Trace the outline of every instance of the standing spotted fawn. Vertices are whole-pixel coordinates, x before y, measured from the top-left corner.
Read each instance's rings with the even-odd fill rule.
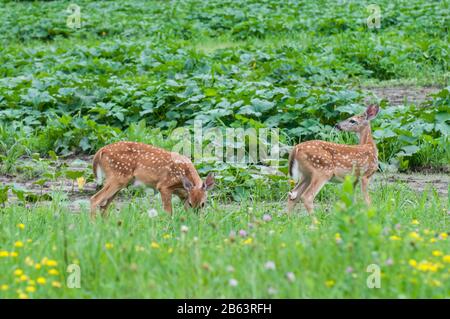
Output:
[[[299,144],[294,147],[289,156],[289,173],[292,178],[297,181],[297,185],[288,195],[288,212],[292,211],[299,200],[302,200],[308,213],[312,214],[314,206],[313,203],[315,197],[320,190],[328,181],[337,182],[343,181],[346,175],[354,175],[359,180],[361,180],[361,189],[367,204],[370,204],[370,198],[368,192],[368,185],[370,177],[378,170],[378,153],[376,145],[372,137],[370,124],[370,120],[376,117],[379,111],[379,106],[375,105],[369,105],[364,113],[352,117],[339,123],[334,127],[338,130],[356,132],[359,136],[359,145],[349,145],[333,143],[319,140],[308,141]]]
[[[150,145],[134,142],[117,142],[101,148],[95,155],[93,161],[94,174],[99,185],[105,177],[102,189],[91,198],[91,216],[94,217],[99,206],[104,216],[107,208],[118,192],[132,182],[144,184],[153,188],[160,192],[164,210],[170,214],[172,213],[172,206],[171,202],[172,194],[176,195],[184,202],[185,208],[204,208],[208,192],[214,185],[214,176],[210,172],[203,183],[191,161],[186,157],[174,152],[170,152]]]

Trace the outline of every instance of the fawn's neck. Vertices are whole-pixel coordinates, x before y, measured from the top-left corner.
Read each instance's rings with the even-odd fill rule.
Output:
[[[375,149],[376,147],[376,145],[372,137],[372,134],[370,125],[366,125],[359,133],[359,143],[360,145],[371,144]]]

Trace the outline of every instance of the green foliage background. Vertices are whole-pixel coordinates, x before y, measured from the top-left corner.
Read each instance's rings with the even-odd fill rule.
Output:
[[[4,1],[1,6],[0,97],[0,156],[6,161],[36,152],[44,156],[51,150],[59,154],[92,153],[107,143],[121,139],[133,139],[168,147],[167,138],[175,127],[191,126],[194,120],[202,120],[205,127],[276,127],[281,129],[283,144],[291,145],[304,140],[318,138],[353,143],[356,139],[331,132],[335,122],[363,109],[365,99],[375,101],[364,88],[364,83],[390,80],[438,86],[442,89],[423,105],[390,106],[386,101],[381,101],[382,113],[373,124],[383,168],[390,166],[405,169],[424,166],[441,167],[450,161],[448,145],[450,98],[449,77],[449,1],[379,1],[382,17],[380,29],[368,29],[366,19],[371,14],[365,1],[198,1],[194,0],[166,1],[78,1],[81,11],[81,29],[67,28],[69,1]],[[241,170],[233,165],[215,169]]]

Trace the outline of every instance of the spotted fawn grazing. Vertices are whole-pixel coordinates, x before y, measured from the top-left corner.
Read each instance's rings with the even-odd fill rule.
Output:
[[[349,145],[333,143],[319,140],[308,141],[296,145],[291,152],[289,158],[289,173],[292,178],[297,181],[295,188],[288,195],[288,212],[292,211],[299,200],[302,200],[308,213],[312,213],[314,207],[313,202],[315,197],[320,190],[328,181],[337,182],[343,181],[346,175],[353,175],[357,178],[355,182],[361,181],[361,188],[365,201],[370,205],[370,198],[368,192],[368,185],[370,177],[377,171],[378,165],[378,153],[376,145],[372,137],[370,124],[370,120],[376,117],[379,111],[379,106],[375,105],[369,105],[364,113],[352,117],[339,123],[334,127],[338,130],[356,132],[359,136],[359,145]]]
[[[207,193],[214,185],[214,175],[210,172],[203,183],[193,164],[188,158],[177,153],[168,151],[146,144],[134,142],[117,142],[101,148],[95,155],[93,161],[93,169],[99,185],[104,178],[103,188],[91,198],[91,216],[94,217],[99,206],[104,216],[107,208],[119,191],[127,186],[133,181],[137,184],[144,184],[153,188],[160,192],[164,210],[171,214],[172,210],[171,198],[172,194],[176,195],[184,202],[185,208],[201,208],[205,206]]]

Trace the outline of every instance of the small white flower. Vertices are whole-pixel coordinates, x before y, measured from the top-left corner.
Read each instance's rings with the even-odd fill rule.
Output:
[[[184,225],[182,225],[181,228],[181,232],[183,233],[187,233],[189,229],[188,226]]]
[[[232,279],[229,280],[229,285],[232,287],[236,287],[238,285],[238,281],[237,280],[232,278]]]
[[[295,274],[292,272],[287,272],[286,275],[287,280],[290,282],[294,282],[296,277],[295,278]]]
[[[270,270],[275,270],[275,263],[273,261],[269,261],[265,263],[265,269]]]
[[[196,236],[194,237],[193,238],[193,242],[198,242],[198,237]]]
[[[157,216],[158,214],[157,210],[153,208],[151,208],[148,212],[148,217],[153,218]]]
[[[277,293],[277,290],[275,288],[271,287],[268,288],[268,293],[269,295],[273,295]]]

